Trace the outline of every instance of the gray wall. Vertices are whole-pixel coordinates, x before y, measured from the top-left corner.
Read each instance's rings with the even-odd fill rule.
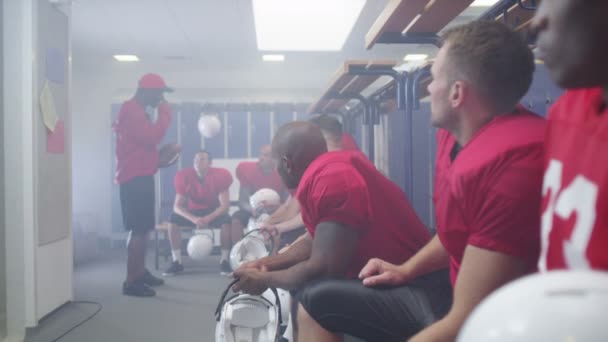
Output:
[[[4,338],[6,333],[5,319],[6,317],[6,287],[5,264],[5,240],[4,199],[5,194],[4,187],[4,144],[0,142],[0,339]],[[4,114],[3,91],[4,93],[3,84],[3,44],[0,42],[0,141],[3,141]],[[0,1],[0,19],[3,18],[3,1]],[[0,24],[0,37],[3,37],[3,26]]]

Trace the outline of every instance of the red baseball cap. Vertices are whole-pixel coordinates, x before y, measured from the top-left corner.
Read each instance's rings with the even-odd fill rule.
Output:
[[[168,87],[163,79],[160,75],[152,73],[144,74],[140,79],[138,83],[139,88],[146,89],[161,89],[167,92],[173,92],[172,88]]]

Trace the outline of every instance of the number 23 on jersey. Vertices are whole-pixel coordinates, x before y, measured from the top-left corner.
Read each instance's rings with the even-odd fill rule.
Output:
[[[563,185],[563,162],[552,159],[546,168],[542,191],[544,207],[541,222],[541,241],[542,245],[539,263],[539,270],[544,271],[554,269],[574,269],[607,268],[608,245],[606,239],[608,231],[599,225],[597,204],[600,193],[600,189],[596,183],[579,173],[569,182]]]

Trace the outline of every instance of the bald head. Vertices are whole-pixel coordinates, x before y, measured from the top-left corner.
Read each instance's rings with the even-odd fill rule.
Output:
[[[289,188],[296,188],[306,168],[319,156],[327,151],[327,145],[320,128],[316,125],[309,122],[302,122],[296,121],[284,125],[278,130],[273,139],[272,146],[272,151],[273,155],[278,161],[278,170],[285,184]]]

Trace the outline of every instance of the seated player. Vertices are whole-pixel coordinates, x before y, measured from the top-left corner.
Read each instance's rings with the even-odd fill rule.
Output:
[[[339,150],[359,150],[359,149],[354,139],[346,132],[344,132],[342,124],[338,119],[329,115],[323,114],[311,118],[309,121],[319,126],[322,131],[328,146],[328,151]]]
[[[169,268],[162,274],[166,276],[174,275],[184,270],[181,259],[181,234],[180,227],[213,228],[221,227],[221,249],[222,255],[220,263],[221,272],[230,272],[230,267],[228,261],[228,252],[230,248],[230,225],[231,221],[228,211],[230,206],[229,195],[229,188],[232,183],[232,176],[227,169],[211,167],[211,155],[205,150],[197,152],[194,158],[194,167],[181,170],[175,175],[174,182],[176,193],[174,204],[169,226],[169,238],[173,261]]]
[[[608,56],[606,32],[608,25],[608,1],[597,1],[554,0],[541,2],[531,26],[532,32],[537,34],[539,52],[550,74],[559,86],[568,89],[549,111],[547,132],[545,142],[545,170],[543,190],[542,225],[542,251],[538,268],[542,271],[564,269],[583,269],[608,270],[608,215],[606,209],[608,198],[608,160],[602,149],[608,145]]]
[[[276,163],[272,158],[270,145],[264,145],[260,150],[259,160],[256,162],[243,162],[239,163],[236,169],[236,176],[239,181],[239,208],[249,213],[255,217],[260,213],[255,211],[264,208],[252,208],[250,204],[250,198],[254,193],[263,188],[271,189],[275,191],[282,197],[287,192],[276,169]]]
[[[254,294],[262,293],[268,287],[296,290],[308,282],[332,277],[354,278],[369,258],[379,257],[398,262],[404,262],[430,240],[430,234],[417,216],[400,188],[383,176],[361,152],[345,151],[327,152],[327,145],[319,127],[309,122],[293,122],[280,127],[273,140],[273,155],[278,161],[278,169],[285,184],[290,189],[297,189],[296,197],[301,204],[302,217],[308,231],[305,238],[293,245],[284,253],[260,259],[247,264],[234,272],[239,279],[232,289]]]
[[[403,263],[394,263],[382,258],[373,258],[360,272],[361,281],[330,281],[313,284],[300,291],[299,341],[341,341],[340,334],[345,333],[372,341],[454,341],[466,317],[484,297],[505,283],[535,270],[539,247],[539,217],[542,171],[544,120],[518,106],[518,102],[531,85],[534,68],[533,55],[524,40],[502,23],[491,21],[476,21],[450,29],[443,34],[443,45],[437,55],[431,72],[433,80],[428,87],[431,101],[431,123],[438,128],[434,194],[437,235],[423,249]],[[428,275],[447,266],[450,270],[451,281],[454,288],[452,304],[428,285]]]
[[[273,215],[267,220],[262,228],[277,238],[277,247],[280,248],[292,243],[305,232],[304,224],[301,217],[299,203],[294,199],[295,189],[283,206]],[[347,133],[343,131],[342,125],[339,120],[334,117],[327,115],[320,115],[308,120],[320,127],[326,142],[328,151],[347,150],[359,151],[353,138]]]

